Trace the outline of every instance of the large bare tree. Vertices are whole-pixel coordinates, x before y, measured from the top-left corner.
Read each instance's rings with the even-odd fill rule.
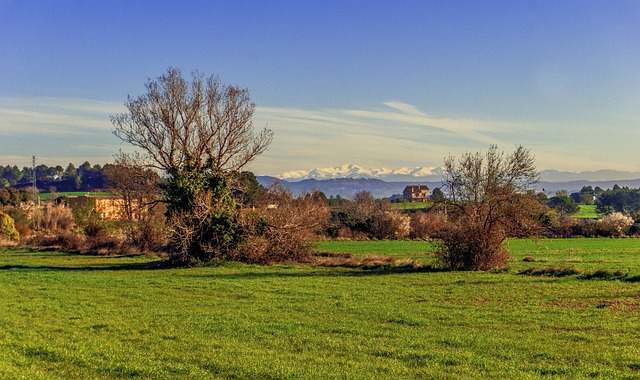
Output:
[[[240,245],[245,235],[238,223],[238,212],[232,197],[229,183],[233,173],[238,172],[266,150],[272,139],[272,131],[266,128],[256,133],[252,123],[255,106],[250,100],[249,91],[235,86],[225,85],[215,75],[207,78],[198,72],[192,73],[190,81],[184,79],[179,69],[169,68],[165,74],[146,83],[146,94],[133,98],[129,96],[125,104],[129,112],[113,116],[114,135],[140,149],[147,155],[151,166],[164,171],[167,175],[162,187],[167,208],[167,216],[173,229],[169,240],[173,255],[176,259],[187,264],[225,258]]]
[[[458,159],[452,156],[445,159],[445,177],[444,186],[448,199],[444,201],[453,220],[443,238],[442,245],[439,253],[444,265],[453,269],[489,270],[505,266],[509,255],[502,244],[509,237],[529,234],[536,228],[542,209],[531,188],[539,179],[534,163],[534,158],[530,151],[520,146],[512,153],[507,155],[498,151],[496,146],[491,146],[486,153],[466,153]]]
[[[192,73],[191,82],[184,79],[179,68],[169,68],[166,74],[147,82],[145,94],[134,98],[129,96],[125,104],[128,112],[111,117],[114,128],[114,134],[124,141],[141,149],[150,156],[156,168],[171,172],[185,167],[200,168],[211,164],[213,169],[226,172],[238,171],[266,150],[272,139],[272,131],[266,128],[262,129],[259,133],[255,133],[252,120],[256,105],[250,101],[250,95],[247,89],[226,85],[216,76],[205,77],[199,72]]]

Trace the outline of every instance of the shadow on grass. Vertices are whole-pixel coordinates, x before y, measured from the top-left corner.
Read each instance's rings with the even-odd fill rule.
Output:
[[[233,279],[240,279],[274,277],[329,277],[358,276],[370,276],[411,273],[444,272],[442,270],[430,267],[408,268],[372,268],[374,269],[336,267],[300,266],[290,271],[285,267],[276,268],[271,266],[275,270],[269,270],[270,267],[263,267],[265,271],[253,271],[250,267],[244,268],[240,266],[233,268],[228,265],[243,265],[238,263],[222,263],[205,266],[210,268],[223,267],[240,270],[239,272],[229,273],[190,274],[195,277],[211,277]],[[131,263],[116,263],[85,265],[62,265],[58,266],[48,265],[8,264],[0,265],[0,271],[9,270],[40,271],[88,271],[126,271],[157,270],[181,268],[186,269],[190,268],[176,266],[164,261],[152,261],[154,262]]]
[[[107,264],[85,265],[69,266],[59,265],[61,266],[43,265],[9,264],[0,265],[0,271],[5,270],[12,270],[57,271],[108,271],[131,270],[156,270],[173,268],[170,266],[166,265],[162,262],[155,261],[157,262],[132,263],[116,264]]]
[[[410,268],[380,268],[370,269],[346,267],[325,267],[309,265],[303,267],[298,267],[292,270],[282,268],[272,271],[267,270],[263,271],[243,270],[241,272],[225,273],[192,274],[192,276],[210,278],[239,279],[279,278],[312,277],[356,277],[379,276],[400,274],[447,272],[443,270],[430,267]]]

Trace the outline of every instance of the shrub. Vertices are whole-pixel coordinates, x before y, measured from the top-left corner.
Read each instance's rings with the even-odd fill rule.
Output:
[[[25,244],[38,247],[52,247],[72,252],[79,252],[85,250],[87,246],[85,236],[76,233],[71,231],[60,231],[53,235],[36,235],[27,240]]]
[[[441,267],[455,270],[483,270],[500,269],[505,267],[509,257],[509,253],[502,244],[505,238],[501,235],[497,234],[492,234],[486,235],[484,231],[478,228],[463,223],[459,223],[447,229],[444,233],[442,241],[438,243],[437,257],[438,263]]]
[[[369,192],[361,192],[356,194],[353,201],[348,201],[342,202],[340,209],[333,212],[331,218],[331,222],[327,230],[327,234],[332,237],[360,239],[400,239],[408,237],[411,231],[410,218],[405,214],[398,210],[393,209],[388,200],[375,199]]]
[[[325,226],[328,220],[329,212],[327,205],[318,193],[307,194],[295,199],[290,192],[279,185],[268,190],[264,204],[254,209],[243,211],[240,216],[240,223],[246,235],[246,240],[234,254],[233,259],[249,263],[268,264],[280,262],[312,262],[312,245],[318,234]]]
[[[440,237],[442,232],[446,227],[447,223],[447,219],[446,215],[442,213],[430,212],[426,213],[422,212],[415,212],[410,219],[410,237],[416,239],[421,239],[426,240],[432,238],[436,238]]]
[[[38,230],[43,231],[49,231],[70,230],[75,225],[75,221],[73,213],[71,209],[61,205],[47,204],[41,209],[35,210],[33,216],[34,227]]]
[[[12,217],[7,214],[0,212],[0,239],[6,239],[12,241],[20,241],[20,234],[16,229],[14,221]]]
[[[453,226],[449,228],[443,233],[442,242],[437,253],[441,265],[449,269],[488,270],[505,268],[509,256],[503,244],[508,237],[522,237],[537,233],[542,208],[531,187],[538,181],[538,173],[535,169],[533,158],[528,150],[519,147],[511,154],[498,153],[496,146],[492,146],[485,154],[478,153],[474,154],[466,153],[458,161],[452,156],[445,160],[444,187],[448,197],[444,205],[457,211],[452,219]]]
[[[24,210],[20,208],[9,208],[5,210],[6,214],[13,218],[15,227],[19,234],[21,238],[27,237],[32,233],[31,226],[31,222],[28,213]]]
[[[125,229],[125,245],[143,252],[160,252],[164,250],[168,243],[168,237],[165,230],[165,226],[161,223],[156,221],[142,221],[130,226]]]
[[[634,223],[633,218],[625,215],[619,212],[615,212],[611,214],[604,217],[600,220],[598,225],[600,233],[606,236],[612,236],[616,237],[623,236],[629,229]]]

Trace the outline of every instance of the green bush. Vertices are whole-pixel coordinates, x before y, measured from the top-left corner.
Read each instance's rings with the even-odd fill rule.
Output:
[[[19,233],[16,229],[14,221],[9,215],[2,212],[0,212],[0,238],[5,238],[12,241],[19,241],[20,237]]]

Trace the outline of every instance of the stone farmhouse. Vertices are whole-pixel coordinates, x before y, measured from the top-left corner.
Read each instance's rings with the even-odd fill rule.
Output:
[[[403,199],[410,202],[426,202],[428,198],[430,190],[427,185],[409,185],[411,186],[406,186],[403,192]]]
[[[117,220],[124,219],[125,214],[124,209],[124,200],[119,197],[97,197],[86,195],[80,196],[71,196],[60,198],[58,202],[67,207],[82,206],[88,206],[92,208],[94,212],[98,215],[100,219],[107,220]]]

